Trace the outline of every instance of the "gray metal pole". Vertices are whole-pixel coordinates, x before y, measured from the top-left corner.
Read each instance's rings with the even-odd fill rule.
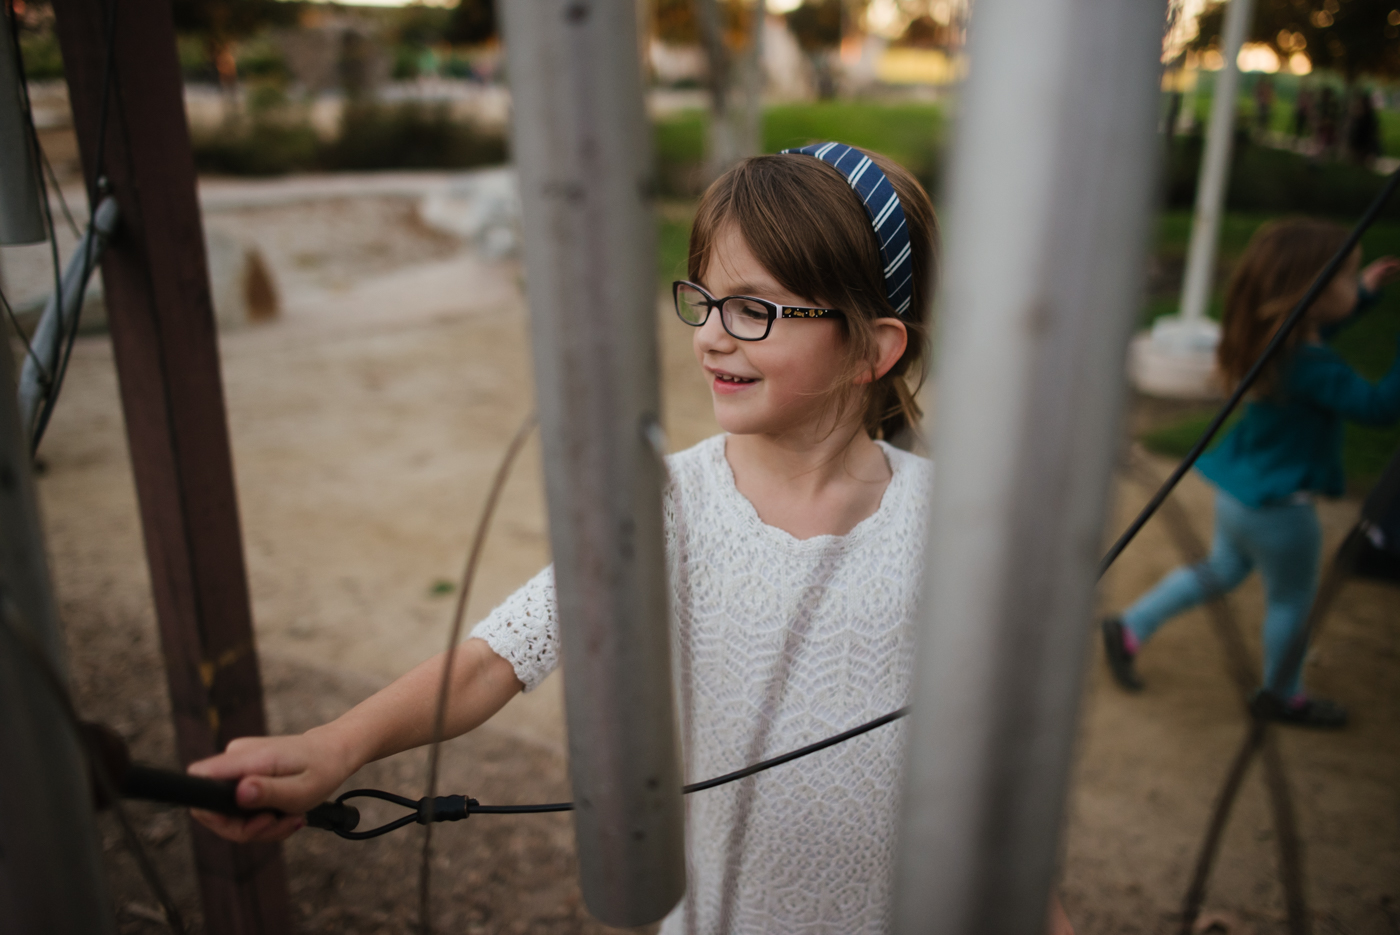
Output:
[[[116,931],[104,887],[86,763],[62,703],[10,628],[19,628],[46,653],[55,672],[64,672],[64,649],[54,606],[30,468],[30,448],[13,403],[15,386],[10,353],[0,349],[0,613],[6,618],[0,622],[0,928],[7,932],[99,935]],[[9,329],[0,321],[0,341],[10,341]]]
[[[1223,67],[1216,75],[1209,125],[1199,173],[1194,218],[1182,293],[1181,317],[1188,321],[1198,321],[1205,316],[1213,286],[1218,238],[1233,141],[1239,81],[1238,56],[1248,28],[1254,0],[1229,0],[1224,20],[1221,39]]]
[[[38,182],[30,132],[23,113],[19,62],[15,54],[15,40],[8,15],[0,9],[0,244],[17,244],[38,242],[45,238],[46,232],[39,196]]]
[[[1056,856],[1090,620],[1091,602],[1123,382],[1123,350],[1139,304],[1155,157],[1156,100],[1165,3],[1110,0],[979,0],[973,18],[968,81],[953,155],[938,367],[937,466],[896,892],[896,929],[902,933],[1021,935],[1043,931]]]
[[[513,149],[521,187],[527,291],[532,315],[534,361],[561,630],[576,828],[583,895],[592,914],[612,925],[638,925],[660,918],[677,903],[685,887],[678,745],[672,694],[661,504],[663,469],[645,436],[658,419],[658,358],[655,337],[655,237],[649,133],[642,94],[636,6],[631,0],[514,0],[502,5],[513,96]]]

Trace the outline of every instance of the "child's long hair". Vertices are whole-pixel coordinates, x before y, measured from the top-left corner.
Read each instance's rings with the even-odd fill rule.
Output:
[[[887,176],[898,195],[907,220],[913,260],[913,296],[905,322],[909,342],[899,361],[864,393],[852,381],[875,366],[878,351],[873,323],[876,318],[897,317],[886,299],[883,264],[871,222],[859,198],[839,171],[816,158],[795,154],[761,156],[742,161],[711,185],[700,202],[691,235],[688,269],[691,280],[700,281],[709,262],[716,237],[725,223],[735,223],[756,259],[788,290],[822,305],[843,310],[849,353],[848,372],[833,385],[832,401],[838,421],[851,403],[864,400],[863,423],[871,436],[890,439],[906,429],[917,429],[921,413],[915,397],[926,375],[929,297],[935,285],[939,240],[936,218],[927,194],[909,172],[880,154],[864,151]]]
[[[1221,339],[1217,352],[1219,371],[1228,391],[1237,386],[1320,271],[1345,240],[1348,232],[1337,224],[1313,219],[1291,218],[1266,223],[1253,235],[1232,276],[1227,289]],[[1267,368],[1256,385],[1260,395],[1267,395],[1277,390],[1278,363]],[[1286,361],[1289,352],[1305,339],[1307,328],[1297,326],[1290,334],[1281,353],[1273,360]]]

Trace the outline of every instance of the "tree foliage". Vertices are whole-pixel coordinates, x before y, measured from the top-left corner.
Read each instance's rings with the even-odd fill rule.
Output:
[[[788,27],[804,51],[811,52],[834,48],[840,45],[842,36],[843,14],[843,0],[808,0],[785,16]]]
[[[1342,73],[1350,82],[1363,75],[1379,77],[1400,77],[1400,10],[1394,0],[1257,0],[1249,40],[1268,44],[1284,59],[1297,52],[1306,54],[1314,66]],[[1226,3],[1218,2],[1205,9],[1198,20],[1199,34],[1190,45],[1197,50],[1218,45]]]
[[[461,0],[453,10],[447,25],[444,38],[452,44],[479,45],[495,39],[498,35],[498,24],[495,6],[492,0]]]
[[[299,16],[301,4],[282,0],[172,0],[172,12],[177,32],[199,36],[210,61],[224,84],[231,84],[236,78],[233,51],[234,44],[271,26],[295,24]]]

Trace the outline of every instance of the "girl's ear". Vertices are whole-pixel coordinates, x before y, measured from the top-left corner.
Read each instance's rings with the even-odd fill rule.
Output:
[[[907,347],[908,341],[907,328],[903,322],[895,318],[878,318],[873,321],[874,334],[877,353],[871,369],[856,377],[855,384],[861,385],[875,382],[885,375],[902,357]]]

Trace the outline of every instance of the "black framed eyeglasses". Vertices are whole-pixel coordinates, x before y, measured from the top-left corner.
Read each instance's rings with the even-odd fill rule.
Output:
[[[813,319],[844,315],[840,310],[782,305],[756,297],[739,295],[716,298],[700,286],[688,281],[674,281],[673,296],[677,315],[685,323],[694,327],[704,326],[712,309],[719,308],[721,324],[725,331],[734,338],[745,341],[759,341],[767,337],[775,320],[779,318],[798,318]]]

